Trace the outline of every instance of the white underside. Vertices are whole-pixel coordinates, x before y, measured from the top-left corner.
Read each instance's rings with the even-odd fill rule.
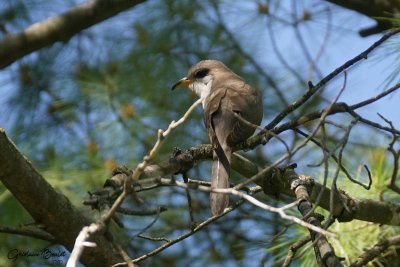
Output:
[[[204,78],[194,81],[193,83],[189,85],[189,89],[193,91],[197,95],[201,98],[203,99],[203,102],[202,103],[204,108],[204,100],[210,93],[212,84],[212,80],[211,76],[205,76]]]

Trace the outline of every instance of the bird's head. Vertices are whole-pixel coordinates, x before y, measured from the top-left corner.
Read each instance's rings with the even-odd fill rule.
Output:
[[[209,94],[214,80],[222,77],[224,73],[232,73],[222,62],[215,60],[204,60],[199,62],[190,68],[186,77],[183,78],[173,85],[172,90],[179,87],[183,87],[187,86],[200,97],[203,98]]]

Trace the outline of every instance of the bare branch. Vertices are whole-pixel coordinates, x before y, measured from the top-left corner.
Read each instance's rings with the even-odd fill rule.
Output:
[[[392,203],[386,203],[369,199],[358,199],[350,197],[341,190],[334,193],[335,199],[334,216],[341,221],[349,221],[353,219],[390,225],[400,225],[400,209],[399,205]],[[148,166],[138,182],[135,191],[143,190],[144,184],[147,188],[151,189],[159,186],[155,177],[165,176],[176,173],[180,170],[180,160],[186,161],[190,158],[192,164],[199,161],[211,159],[212,155],[212,149],[210,145],[199,145],[199,146],[188,149],[175,158],[171,158],[156,164]],[[292,170],[279,171],[272,169],[259,180],[255,181],[267,193],[269,184],[276,184],[280,194],[284,194],[291,197],[296,197],[290,187],[292,179],[297,179],[297,174]],[[232,168],[242,175],[247,178],[252,177],[258,173],[261,168],[243,156],[234,152],[232,160]],[[319,183],[315,182],[309,197],[314,204],[317,198],[322,189],[322,195],[321,200],[317,204],[326,210],[330,210],[330,189]],[[189,184],[209,186],[208,182],[189,179]],[[340,199],[344,199],[346,204],[351,206],[351,213],[344,208],[343,203]],[[375,209],[376,213],[368,212]]]
[[[191,236],[202,229],[215,221],[221,217],[229,213],[234,210],[244,202],[243,200],[237,202],[231,206],[225,209],[224,212],[219,215],[211,217],[197,225],[195,228],[181,235],[175,239],[168,242],[157,248],[152,251],[149,252],[144,255],[132,260],[133,263],[138,263],[148,258],[158,254],[159,253],[169,247]],[[120,266],[124,266],[127,264],[125,263],[118,263],[111,266],[114,267]]]
[[[297,40],[307,61],[310,66],[310,70],[314,68],[319,78],[322,77],[321,71],[317,68],[316,61],[314,61],[304,40],[303,36],[299,28],[300,27],[294,26],[293,29]],[[293,19],[295,22],[296,25],[298,20],[297,15],[297,7],[298,1],[293,0],[295,1],[292,1]]]
[[[311,241],[311,239],[310,235],[299,240],[290,246],[286,257],[284,262],[282,265],[282,267],[289,267],[297,251],[298,250],[305,245],[310,241]]]
[[[137,235],[137,237],[145,239],[152,241],[159,241],[170,242],[172,241],[164,237],[150,237],[141,235]]]
[[[380,241],[376,244],[370,249],[366,250],[363,254],[359,256],[357,260],[350,265],[350,267],[357,267],[366,266],[368,262],[369,262],[378,257],[379,256],[391,246],[398,246],[400,243],[400,236],[398,235],[393,237],[383,240]]]
[[[398,174],[399,169],[400,149],[398,150],[395,149],[395,143],[399,140],[399,135],[394,134],[396,133],[392,133],[392,139],[389,145],[388,150],[392,153],[393,159],[393,169],[391,178],[390,183],[387,187],[399,194],[400,194],[400,187],[397,186],[396,182]],[[385,122],[389,124],[390,127],[394,130],[395,130],[393,123],[378,113],[378,114]]]
[[[118,213],[126,214],[125,215],[143,216],[156,215],[162,212],[167,211],[167,207],[163,206],[160,206],[159,208],[151,210],[133,210],[121,207],[120,206],[117,210]]]
[[[88,247],[97,247],[96,243],[86,241],[90,236],[92,234],[98,231],[99,226],[97,223],[93,223],[89,226],[85,226],[81,231],[77,237],[75,243],[74,247],[68,260],[66,267],[75,267],[77,264],[85,246]]]
[[[140,3],[144,2],[144,0],[94,0],[75,7],[64,13],[50,18],[44,21],[33,24],[22,32],[14,34],[7,34],[5,38],[0,41],[0,69],[4,68],[20,58],[30,53],[39,49],[50,45],[56,42],[66,42],[77,33],[111,17]]]
[[[199,190],[205,192],[212,192],[225,194],[229,194],[237,196],[245,200],[258,207],[271,212],[277,213],[283,218],[294,222],[302,226],[324,235],[332,237],[336,237],[336,235],[323,229],[316,227],[313,225],[303,221],[298,218],[294,216],[289,215],[285,213],[285,210],[290,208],[298,204],[297,201],[294,202],[279,208],[273,207],[264,203],[263,203],[252,196],[241,191],[239,191],[233,188],[224,188],[222,189],[212,188],[200,185],[196,186],[197,187],[190,186],[186,183],[164,178],[161,178],[159,181],[160,184],[165,185],[170,185],[168,186],[175,185],[187,189],[195,190]]]
[[[7,233],[21,235],[39,239],[51,242],[56,242],[56,240],[53,235],[43,230],[38,227],[24,226],[17,228],[6,227],[0,226],[0,233]]]
[[[271,44],[275,54],[284,67],[293,75],[300,84],[306,84],[306,82],[298,71],[290,65],[282,54],[277,43],[272,25],[272,22],[275,20],[269,19],[267,23]]]
[[[286,109],[278,115],[266,126],[263,128],[271,130],[266,132],[262,132],[242,143],[237,145],[236,149],[246,149],[253,148],[260,144],[266,144],[268,140],[273,137],[272,132],[276,135],[287,130],[296,128],[298,126],[320,118],[325,111],[325,109],[300,116],[295,119],[277,126],[276,125],[288,115],[300,106],[296,106],[299,102],[303,102],[305,96],[304,94],[302,98],[294,102]],[[376,101],[400,89],[400,82],[390,88],[375,96],[350,106],[341,102],[332,106],[329,112],[329,115],[340,113],[348,113],[361,122],[362,122],[375,128],[391,133],[395,133],[400,135],[400,131],[392,128],[383,126],[375,122],[373,122],[362,117],[353,110],[363,107]]]
[[[238,41],[235,36],[228,28],[224,22],[223,17],[220,10],[219,5],[217,1],[211,3],[213,4],[217,17],[217,21],[215,21],[221,28],[226,35],[230,40],[235,49],[255,68],[260,75],[265,78],[267,82],[270,87],[275,93],[283,105],[285,106],[289,105],[284,95],[278,85],[271,76],[271,75],[267,73],[263,67],[256,61],[252,55],[246,52]],[[213,21],[214,17],[209,16],[209,19]]]
[[[362,60],[367,58],[370,53],[391,37],[395,35],[400,32],[400,28],[389,32],[384,35],[377,41],[372,45],[361,53],[345,63],[333,71],[322,79],[319,83],[314,86],[310,81],[309,86],[309,90],[298,100],[293,103],[287,107],[270,122],[265,128],[269,130],[273,129],[277,124],[283,120],[286,116],[294,111],[302,105],[314,95],[318,91],[322,89],[325,85],[339,74],[353,65]],[[267,135],[265,133],[261,133],[247,142],[249,147],[254,147],[254,143],[260,144]]]
[[[103,211],[100,219],[96,224],[95,223],[96,227],[93,226],[90,231],[86,228],[82,229],[79,242],[74,248],[73,254],[79,259],[79,256],[82,252],[85,246],[83,244],[90,235],[95,233],[104,229],[107,224],[108,224],[115,214],[124,200],[129,194],[131,192],[133,183],[137,181],[151,161],[155,158],[165,139],[174,129],[186,121],[194,110],[202,101],[201,97],[194,103],[178,121],[172,121],[166,130],[162,131],[160,128],[158,131],[157,140],[153,147],[148,155],[144,156],[143,161],[139,163],[133,172],[129,172],[122,176],[123,182],[123,191],[117,198],[111,207],[108,210],[108,207]],[[143,231],[150,227],[154,224],[160,212],[159,208],[156,219],[146,228]]]
[[[340,89],[339,92],[335,98],[320,116],[319,121],[317,125],[312,132],[309,137],[305,139],[305,140],[290,151],[283,156],[277,160],[271,165],[267,167],[262,170],[257,174],[250,178],[246,181],[239,184],[235,186],[235,189],[239,190],[239,189],[248,184],[262,178],[268,172],[272,169],[276,167],[290,157],[296,153],[307,144],[312,137],[316,134],[319,129],[324,123],[325,119],[328,115],[330,111],[334,106],[338,99],[342,93],[344,91],[347,79],[347,74],[345,70],[344,73],[344,81],[343,85]]]
[[[319,147],[326,152],[328,156],[332,158],[338,165],[339,162],[337,156],[333,153],[335,152],[334,150],[330,150],[325,146],[324,146],[315,138],[311,138],[310,141],[317,145]],[[349,172],[342,163],[338,166],[340,166],[341,170],[350,180],[354,180],[354,179]],[[301,130],[296,128],[295,131],[301,135],[305,137],[307,137],[310,135]],[[310,165],[313,166],[317,166],[315,165]]]
[[[304,176],[300,176],[298,180],[294,180],[292,183],[292,187],[295,192],[298,202],[299,203],[298,208],[302,215],[304,219],[309,223],[318,227],[321,227],[321,222],[317,215],[313,213],[313,208],[311,203],[309,200],[309,196],[307,190],[307,186],[310,182],[309,177]],[[343,266],[340,262],[339,258],[336,256],[333,248],[328,241],[326,237],[321,235],[314,231],[310,231],[310,235],[313,242],[314,248],[317,258],[320,257],[322,262],[324,266]]]
[[[400,83],[398,83],[393,86],[377,95],[365,100],[358,103],[350,106],[350,110],[351,108],[352,110],[360,108],[375,102],[388,95],[394,92],[400,88]]]
[[[66,197],[58,192],[39,174],[28,160],[20,153],[12,142],[7,137],[3,129],[0,128],[0,180],[5,186],[37,222],[42,222],[46,228],[46,231],[52,235],[57,241],[68,249],[72,250],[76,237],[85,225],[89,225],[91,221],[72,205]],[[121,261],[121,259],[116,252],[116,248],[109,242],[105,236],[94,236],[92,241],[96,243],[97,247],[89,249],[82,254],[82,261],[85,265],[92,266],[108,266]]]
[[[172,121],[166,130],[162,131],[160,128],[158,131],[158,136],[156,142],[151,150],[148,155],[144,156],[143,161],[137,165],[131,176],[125,181],[124,185],[124,189],[123,191],[116,200],[113,205],[107,213],[102,216],[104,221],[106,222],[110,220],[116,211],[122,203],[126,196],[130,193],[132,185],[135,181],[137,181],[151,161],[154,159],[161,147],[165,139],[174,129],[187,120],[190,115],[194,110],[202,101],[201,97],[194,103],[192,105],[181,118],[177,121]]]

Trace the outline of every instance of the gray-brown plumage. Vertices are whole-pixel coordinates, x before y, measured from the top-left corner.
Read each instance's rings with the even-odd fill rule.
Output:
[[[238,119],[234,114],[235,113],[239,115],[244,119],[254,125],[259,125],[262,119],[263,113],[262,101],[259,92],[250,86],[239,76],[234,73],[221,62],[216,60],[202,60],[188,70],[188,75],[176,83],[172,89],[182,85],[186,85],[199,96],[203,98],[204,120],[208,135],[214,150],[213,158],[211,184],[211,188],[229,188],[229,183],[230,167],[232,152],[232,148],[237,144],[249,138],[254,132],[255,128]],[[227,194],[215,193],[210,194],[211,209],[213,214],[217,215],[222,213],[229,203],[229,197]]]

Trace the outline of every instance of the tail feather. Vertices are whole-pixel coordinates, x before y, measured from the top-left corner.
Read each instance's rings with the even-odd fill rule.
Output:
[[[217,189],[225,188],[229,188],[230,163],[231,159],[231,151],[225,151],[226,160],[220,159],[214,151],[212,167],[212,171],[211,188],[219,188]],[[213,215],[218,215],[222,213],[224,209],[228,207],[229,203],[229,194],[213,193],[213,191],[210,195],[211,209]]]

